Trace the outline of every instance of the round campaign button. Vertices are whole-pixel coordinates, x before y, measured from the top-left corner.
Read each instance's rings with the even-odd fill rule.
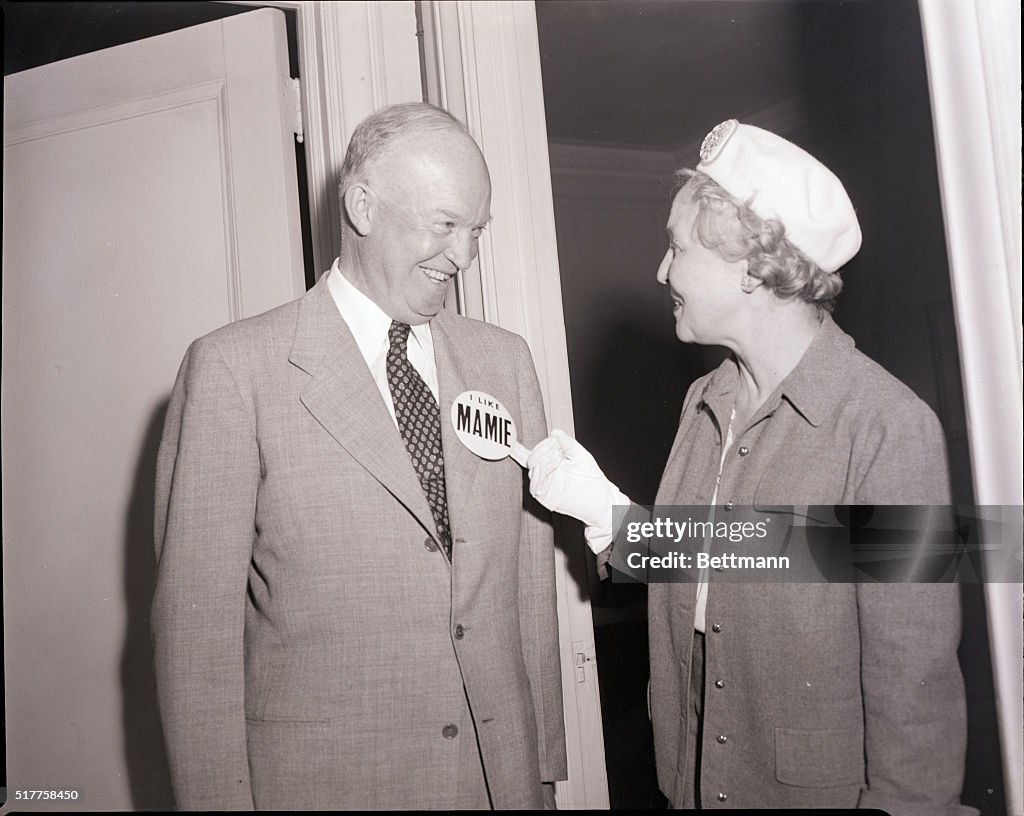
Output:
[[[523,466],[529,453],[518,441],[515,423],[510,413],[495,397],[480,391],[471,390],[461,393],[452,403],[451,420],[459,440],[471,451],[482,458],[490,460],[500,460],[510,455]]]

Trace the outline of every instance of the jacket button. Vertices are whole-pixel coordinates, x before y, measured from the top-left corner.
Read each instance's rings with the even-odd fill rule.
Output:
[[[749,452],[749,448],[745,446],[740,446],[738,450],[738,454],[742,457],[747,456]]]
[[[718,801],[723,802],[727,801],[728,797],[728,795],[727,794],[723,792],[719,792],[717,796]]]
[[[432,537],[427,537],[424,541],[424,545],[427,550],[431,552],[435,552],[438,550],[438,546]]]
[[[711,628],[714,633],[718,633],[722,631],[722,625],[719,623],[714,623]]]
[[[721,679],[715,679],[714,684],[715,688],[720,689],[724,688],[724,681]]]
[[[723,744],[727,743],[728,739],[727,735],[723,734],[719,734],[716,739],[719,744]]]
[[[724,505],[724,509],[727,511],[732,511],[736,503],[732,500],[728,500]]]
[[[457,624],[454,630],[454,637],[458,640],[463,639],[465,632],[464,628],[461,624]]]
[[[448,724],[443,727],[442,732],[442,736],[446,739],[450,740],[455,739],[458,734],[458,729],[456,725],[452,724]]]

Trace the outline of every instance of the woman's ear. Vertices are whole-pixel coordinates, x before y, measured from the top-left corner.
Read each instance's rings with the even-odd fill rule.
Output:
[[[373,193],[367,186],[357,183],[349,187],[344,193],[343,200],[346,215],[354,230],[361,236],[368,235],[371,227],[374,208]]]

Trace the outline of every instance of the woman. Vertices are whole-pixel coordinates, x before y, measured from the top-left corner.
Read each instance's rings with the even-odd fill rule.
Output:
[[[842,284],[838,271],[859,250],[861,237],[857,216],[842,184],[824,165],[797,146],[765,130],[728,120],[707,135],[696,171],[682,171],[668,222],[669,247],[656,276],[671,292],[677,337],[683,342],[726,346],[733,353],[719,368],[693,383],[684,400],[679,428],[656,498],[656,505],[710,505],[711,519],[727,519],[745,506],[892,504],[940,505],[950,502],[943,434],[934,414],[909,389],[861,353],[829,316]],[[958,586],[945,584],[729,583],[702,575],[697,583],[652,583],[649,588],[650,692],[659,785],[675,807],[877,807],[895,815],[971,813],[959,804],[965,753],[965,702],[957,658],[960,620]],[[531,493],[548,507],[583,520],[594,552],[628,546],[620,532],[651,516],[616,489],[583,446],[556,430],[530,456]],[[615,532],[612,505],[629,505]]]

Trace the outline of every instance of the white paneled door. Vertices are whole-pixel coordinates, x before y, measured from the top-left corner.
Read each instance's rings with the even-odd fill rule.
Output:
[[[147,615],[152,589],[152,483],[156,449],[170,387],[188,341],[227,322],[266,310],[302,294],[304,283],[292,124],[294,120],[283,13],[262,10],[62,61],[6,77],[4,92],[2,465],[3,491],[3,601],[5,646],[8,808],[118,810],[171,805],[153,696]],[[69,792],[63,797],[14,802],[16,791]]]

